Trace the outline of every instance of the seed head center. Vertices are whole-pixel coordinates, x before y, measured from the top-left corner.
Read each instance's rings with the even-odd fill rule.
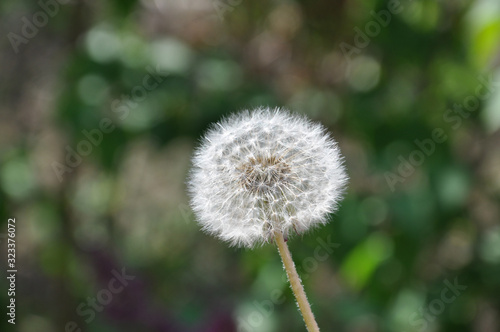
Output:
[[[262,194],[277,191],[284,184],[288,182],[290,173],[290,168],[284,161],[277,157],[273,156],[268,156],[264,157],[259,156],[255,157],[251,157],[239,168],[241,172],[241,185],[249,191],[255,194]]]

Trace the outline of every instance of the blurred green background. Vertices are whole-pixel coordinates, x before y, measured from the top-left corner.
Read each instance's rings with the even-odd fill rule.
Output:
[[[209,124],[234,111],[260,106],[283,106],[325,124],[339,143],[351,178],[345,200],[328,225],[288,241],[322,331],[371,332],[453,331],[500,332],[500,63],[500,5],[497,0],[347,1],[149,0],[105,1],[5,0],[0,3],[2,37],[0,55],[0,258],[3,276],[7,261],[7,219],[15,217],[17,249],[16,326],[9,325],[2,304],[0,330],[30,332],[61,331],[305,331],[273,244],[250,250],[232,248],[200,231],[189,208],[184,186],[192,150]],[[110,284],[123,271],[130,276],[117,291]],[[0,278],[0,299],[7,304],[7,279]]]

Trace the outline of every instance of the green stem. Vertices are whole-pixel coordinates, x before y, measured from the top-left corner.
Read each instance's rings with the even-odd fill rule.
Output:
[[[308,331],[311,332],[319,332],[319,328],[316,322],[299,276],[296,270],[295,265],[292,259],[291,254],[285,241],[283,235],[280,231],[275,231],[274,233],[279,252],[293,292],[305,323]]]

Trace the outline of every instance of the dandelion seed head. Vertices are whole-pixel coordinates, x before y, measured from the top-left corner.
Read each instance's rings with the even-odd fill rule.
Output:
[[[285,110],[261,108],[253,111],[245,111],[231,116],[213,125],[203,138],[201,144],[194,153],[193,166],[188,183],[188,187],[191,198],[191,206],[204,230],[219,237],[232,245],[251,247],[271,240],[275,231],[280,231],[287,237],[292,232],[302,232],[327,222],[329,214],[336,210],[348,179],[343,164],[343,159],[336,143],[321,125],[313,122],[302,116],[294,115]]]

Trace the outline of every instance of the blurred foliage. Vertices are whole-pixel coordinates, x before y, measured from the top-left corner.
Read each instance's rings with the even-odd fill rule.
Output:
[[[0,138],[0,235],[5,235],[7,218],[17,217],[17,326],[20,332],[64,331],[71,320],[84,331],[235,331],[305,331],[273,245],[249,250],[231,248],[200,231],[188,206],[184,184],[191,152],[207,125],[232,112],[261,105],[286,107],[326,124],[339,143],[352,181],[339,211],[327,226],[291,239],[289,243],[319,324],[323,331],[500,331],[500,69],[500,6],[496,0],[390,1],[276,1],[158,0],[94,2],[88,1],[6,1],[0,4],[2,39]],[[108,287],[113,272],[124,269],[136,278],[90,319],[76,308]],[[23,36],[24,25],[42,11],[48,18],[27,41],[13,46],[8,33]],[[449,303],[443,301],[443,291],[455,282],[468,287]],[[0,280],[1,298],[7,302],[7,281]],[[0,237],[2,253],[6,253],[5,237]],[[441,130],[442,141],[435,140],[435,130]],[[1,320],[2,331],[13,327]]]

